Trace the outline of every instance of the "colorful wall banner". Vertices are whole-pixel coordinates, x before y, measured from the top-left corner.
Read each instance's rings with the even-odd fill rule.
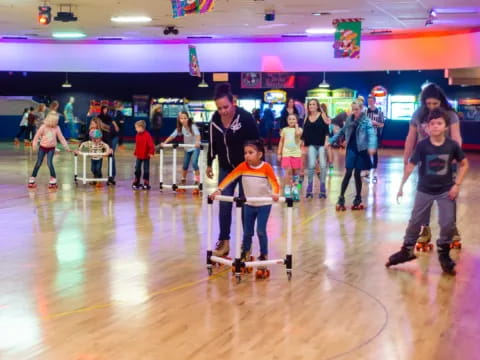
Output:
[[[241,73],[241,88],[252,89],[261,89],[262,87],[262,73],[260,72],[245,72]]]
[[[336,19],[331,23],[336,27],[334,49],[334,58],[359,58],[360,56],[361,23],[362,18],[350,18],[348,19]]]
[[[196,47],[192,45],[189,45],[189,72],[191,76],[194,76],[201,77],[201,73],[199,65],[198,58],[196,50]]]
[[[208,12],[212,10],[214,6],[215,0],[171,0],[172,8],[173,18],[181,17],[187,15],[200,13],[200,14]]]

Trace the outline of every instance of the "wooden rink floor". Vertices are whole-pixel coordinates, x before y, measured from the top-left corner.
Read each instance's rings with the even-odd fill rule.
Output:
[[[63,151],[54,158],[59,188],[56,192],[47,191],[48,169],[45,162],[39,173],[37,191],[29,191],[25,185],[37,158],[26,149],[2,142],[0,151],[0,359],[122,360],[153,359],[355,359],[480,359],[480,347],[480,229],[478,217],[480,213],[480,155],[470,153],[471,169],[463,186],[458,206],[457,222],[463,241],[463,249],[451,251],[458,265],[456,277],[442,275],[435,253],[420,253],[419,259],[387,270],[384,265],[389,255],[399,249],[411,210],[416,178],[409,179],[401,205],[394,200],[403,171],[402,154],[400,150],[381,150],[379,180],[376,185],[363,183],[365,211],[336,213],[335,206],[343,173],[343,155],[336,153],[335,169],[328,178],[328,200],[303,200],[294,207],[293,252],[294,264],[292,281],[288,282],[283,266],[270,266],[271,278],[257,281],[253,275],[245,275],[237,285],[228,268],[215,268],[213,276],[209,278],[205,267],[207,226],[206,199],[158,189],[158,154],[151,164],[152,190],[132,192],[131,187],[134,160],[131,146],[117,152],[118,183],[115,188],[96,189],[88,185],[73,186],[73,156]],[[275,204],[268,225],[270,257],[285,257],[286,207]],[[354,187],[353,178],[347,193],[347,205],[352,205]],[[435,209],[431,218],[434,238],[438,233]],[[214,242],[218,236],[217,209],[215,205]],[[254,239],[254,255],[258,257],[258,241]]]

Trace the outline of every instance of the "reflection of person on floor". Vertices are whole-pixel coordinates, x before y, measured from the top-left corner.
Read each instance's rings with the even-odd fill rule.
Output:
[[[454,233],[456,210],[456,200],[468,168],[468,162],[458,143],[447,137],[446,133],[449,123],[449,118],[447,113],[440,109],[433,109],[427,119],[427,126],[430,136],[419,142],[416,147],[413,155],[404,169],[404,174],[397,197],[403,196],[403,186],[417,164],[420,164],[418,185],[414,205],[401,250],[390,257],[387,266],[395,265],[415,259],[414,249],[421,227],[430,217],[430,213],[433,203],[437,202],[439,213],[440,236],[437,242],[439,261],[444,272],[454,274],[455,270],[455,262],[451,259],[449,254]],[[459,165],[459,170],[456,178],[454,181],[452,163],[455,159]]]
[[[337,205],[339,209],[344,208],[345,204],[345,193],[352,175],[354,173],[355,184],[356,188],[356,196],[352,205],[356,208],[361,208],[362,204],[361,192],[362,188],[361,171],[370,169],[370,159],[369,155],[373,155],[377,147],[377,138],[372,124],[363,110],[363,102],[357,101],[352,104],[352,114],[348,119],[343,128],[329,140],[331,144],[335,143],[339,137],[344,136],[347,144],[346,158],[345,162],[346,172],[341,185],[341,190]]]
[[[458,116],[448,101],[444,91],[437,85],[432,83],[424,88],[420,95],[421,106],[414,113],[411,120],[407,137],[405,142],[404,157],[404,164],[407,165],[417,143],[423,139],[429,136],[427,126],[427,120],[429,112],[438,108],[446,112],[448,119],[449,125],[447,129],[447,136],[458,143],[461,148],[462,140]],[[429,226],[430,218],[428,218],[421,231],[419,242],[429,242],[431,239],[431,232]],[[455,228],[454,243],[460,244],[461,238],[457,226]]]
[[[245,161],[239,165],[223,179],[218,188],[211,196],[212,199],[221,194],[223,190],[236,180],[241,179],[246,198],[263,197],[271,197],[274,201],[278,201],[280,187],[273,169],[271,165],[263,161],[264,153],[265,152],[262,140],[246,141],[244,148],[244,155]],[[246,260],[250,258],[252,239],[254,232],[255,222],[257,222],[257,234],[260,244],[260,253],[259,260],[266,260],[268,256],[268,248],[267,225],[268,219],[271,209],[271,203],[254,203],[250,204],[247,202],[243,209],[244,233],[241,259]]]

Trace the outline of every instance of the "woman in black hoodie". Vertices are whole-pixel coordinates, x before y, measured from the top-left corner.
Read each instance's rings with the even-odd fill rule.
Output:
[[[108,178],[107,185],[115,185],[116,168],[115,159],[114,153],[118,144],[118,140],[119,128],[116,123],[108,113],[109,109],[107,105],[102,105],[100,114],[98,117],[101,119],[104,126],[102,130],[102,141],[106,143],[113,151],[111,155],[112,159],[112,176]]]
[[[243,146],[246,141],[251,140],[255,140],[259,138],[259,132],[255,121],[250,113],[234,105],[230,84],[221,84],[216,88],[215,95],[215,101],[217,110],[212,117],[210,124],[210,132],[206,174],[211,179],[213,178],[212,163],[215,157],[218,156],[219,170],[218,181],[219,183],[237,166],[244,161]],[[219,240],[213,253],[216,256],[224,256],[228,254],[229,248],[232,206],[232,202],[220,202],[219,211],[219,219],[220,229]],[[238,182],[240,196],[243,196],[243,190],[241,187],[241,182],[237,180],[222,190],[222,195],[233,196],[235,188]]]

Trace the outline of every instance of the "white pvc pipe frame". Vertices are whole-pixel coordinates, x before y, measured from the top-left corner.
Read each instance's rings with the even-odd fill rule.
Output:
[[[112,156],[107,153],[84,153],[80,152],[79,154],[74,154],[74,179],[76,183],[79,179],[84,185],[88,182],[107,182],[109,178],[88,178],[87,175],[86,158],[89,157],[108,156],[108,176],[112,178]],[[78,177],[78,155],[82,155],[83,159],[82,164],[83,173],[82,177]]]
[[[285,265],[289,280],[292,272],[292,235],[293,213],[293,200],[281,196],[277,202],[287,203],[287,246],[285,259],[274,259],[262,261],[255,261],[241,262],[241,249],[242,239],[241,234],[242,222],[241,220],[243,204],[236,207],[236,222],[235,237],[236,241],[235,254],[235,260],[230,260],[225,258],[212,255],[212,232],[213,210],[213,201],[208,197],[207,222],[208,220],[207,231],[207,268],[210,273],[214,262],[230,266],[237,264],[247,267],[271,265]],[[257,197],[253,198],[246,198],[244,204],[260,203],[277,203],[270,197]],[[217,195],[214,200],[237,203],[238,198],[231,196],[227,196]],[[237,266],[235,273],[236,277],[240,278],[241,274]]]
[[[177,148],[193,148],[196,146],[192,144],[165,144],[160,149],[159,175],[160,191],[165,187],[171,187],[174,191],[177,189],[195,189],[202,190],[203,186],[204,174],[204,162],[203,158],[204,154],[203,145],[200,145],[199,165],[200,177],[200,183],[197,185],[178,185],[176,177],[177,167]],[[164,184],[163,182],[164,178],[163,174],[164,166],[164,148],[173,148],[173,163],[172,167],[173,171],[172,176],[172,184]]]

